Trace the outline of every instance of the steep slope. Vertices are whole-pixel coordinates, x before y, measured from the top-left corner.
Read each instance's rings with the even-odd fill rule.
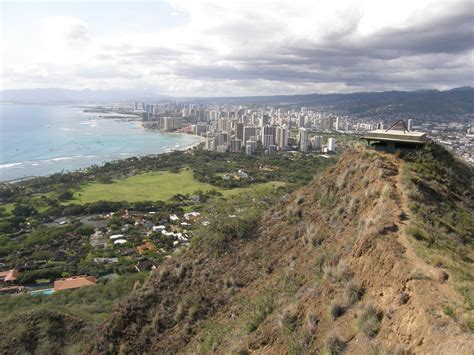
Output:
[[[90,331],[84,321],[77,318],[54,311],[42,309],[38,309],[32,311],[26,312],[14,319],[0,320],[0,354],[59,354],[67,352],[73,354],[81,350],[76,346],[77,343],[84,341]]]
[[[446,304],[465,304],[448,268],[432,266],[419,257],[404,231],[414,212],[408,208],[409,199],[400,178],[405,163],[397,157],[366,150],[347,152],[335,167],[316,177],[313,182],[267,210],[261,219],[255,220],[246,215],[239,219],[247,223],[221,222],[220,228],[200,233],[201,237],[190,249],[163,264],[142,288],[135,291],[100,328],[90,349],[92,353],[118,352],[129,353],[321,353],[359,353],[370,352],[468,354],[474,346],[474,339],[470,327],[446,311]],[[236,209],[232,210],[220,205],[209,218],[224,221],[233,210],[245,214],[245,208]],[[265,200],[255,196],[252,203],[265,209]],[[472,311],[467,306],[463,316],[472,318]]]

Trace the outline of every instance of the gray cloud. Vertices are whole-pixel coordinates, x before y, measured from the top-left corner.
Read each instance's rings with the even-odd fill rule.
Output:
[[[291,82],[342,83],[346,85],[366,87],[383,84],[391,85],[396,83],[410,87],[441,84],[471,85],[474,79],[472,61],[459,62],[459,58],[472,58],[471,52],[474,48],[474,19],[471,2],[461,2],[452,13],[447,12],[436,17],[427,17],[403,29],[389,28],[367,36],[363,36],[357,33],[359,17],[354,16],[342,30],[332,32],[321,40],[313,42],[311,38],[301,39],[286,39],[268,44],[262,43],[262,51],[246,51],[245,47],[224,57],[226,64],[196,64],[179,62],[174,66],[175,73],[181,77],[208,80],[253,80],[260,79]],[[279,27],[266,24],[265,30],[259,30],[255,24],[242,28],[234,24],[225,24],[221,29],[233,41],[240,41],[246,37],[255,41]]]

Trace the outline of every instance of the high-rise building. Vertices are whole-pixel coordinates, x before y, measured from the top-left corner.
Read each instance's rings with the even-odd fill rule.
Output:
[[[285,148],[288,146],[288,142],[289,132],[287,128],[283,126],[284,127],[277,127],[276,130],[276,138],[275,142],[278,147],[281,148]]]
[[[205,149],[208,150],[212,151],[216,150],[216,144],[215,137],[213,136],[209,137],[207,137],[205,143]]]
[[[236,124],[236,138],[242,140],[243,140],[244,123],[243,122],[239,122],[237,123]]]
[[[226,146],[227,148],[228,142],[228,133],[224,131],[221,131],[216,133],[216,144],[218,147],[221,146]]]
[[[234,139],[230,139],[230,143],[229,150],[232,152],[240,152],[242,147],[242,143],[241,139],[233,138]]]
[[[413,120],[412,119],[408,119],[407,124],[408,131],[412,131]]]
[[[340,126],[339,117],[336,117],[335,124],[335,129],[336,131],[339,130]]]
[[[262,144],[264,148],[268,148],[270,145],[274,145],[274,136],[272,135],[263,135],[262,138]]]
[[[271,135],[273,138],[273,142],[275,141],[276,133],[276,128],[275,126],[271,126],[265,125],[267,126],[263,126],[261,130],[261,139],[262,143],[264,140],[264,136],[267,135]]]
[[[317,150],[321,150],[322,146],[322,136],[315,136],[311,138],[311,143],[312,149]]]
[[[328,138],[328,152],[335,152],[336,148],[336,143],[334,138]]]
[[[195,124],[195,132],[193,129],[193,133],[194,133],[199,136],[201,136],[207,132],[208,128],[208,127],[206,123],[198,122],[196,126]]]
[[[220,131],[224,130],[225,119],[220,118],[218,119],[217,120],[217,130],[221,130]]]
[[[246,142],[246,155],[251,155],[255,153],[256,151],[257,146],[257,142],[252,140],[250,140]]]
[[[297,121],[298,127],[299,128],[301,128],[305,126],[305,119],[304,115],[299,115],[298,119],[297,117],[298,123]]]
[[[223,126],[223,130],[229,133],[229,135],[232,131],[232,124],[233,122],[231,120],[227,119],[225,121],[224,119]]]
[[[257,127],[253,126],[245,126],[243,132],[243,141],[247,143],[250,139],[250,137],[257,137]]]
[[[330,131],[334,130],[333,129],[333,125],[334,119],[331,117],[330,117],[325,120],[326,122],[326,129]]]
[[[172,131],[177,129],[182,128],[183,122],[183,118],[181,117],[164,117],[163,120],[163,129],[166,131]]]
[[[299,139],[300,151],[305,152],[309,151],[308,150],[308,130],[307,132],[306,128],[300,128],[299,133]]]

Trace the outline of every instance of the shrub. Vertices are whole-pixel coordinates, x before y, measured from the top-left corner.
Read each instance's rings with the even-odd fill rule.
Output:
[[[349,269],[345,263],[340,263],[336,266],[328,265],[323,266],[323,271],[326,279],[328,279],[334,282],[348,282],[351,278],[351,274]]]
[[[348,305],[352,305],[359,301],[362,298],[364,291],[361,285],[356,282],[352,280],[352,281],[348,282],[345,289],[345,295],[346,301]]]
[[[341,316],[345,313],[345,309],[342,305],[335,301],[333,301],[330,306],[330,314],[332,319],[334,320]]]
[[[429,240],[429,238],[426,232],[422,229],[418,227],[413,225],[408,225],[405,230],[406,234],[411,236],[417,240],[420,241],[425,241]]]
[[[252,332],[257,329],[260,324],[266,319],[268,315],[272,313],[274,308],[273,299],[269,297],[264,297],[264,298],[255,303],[251,305],[251,310],[247,317],[247,321],[244,325],[244,330],[248,333]]]
[[[324,239],[320,234],[319,228],[316,225],[312,224],[307,224],[304,233],[304,241],[308,244],[314,246],[312,247],[316,247],[322,244]]]
[[[297,314],[294,310],[290,309],[287,309],[283,314],[281,322],[283,327],[290,330],[290,331],[294,331],[296,329],[297,325],[298,318]]]
[[[343,353],[346,347],[346,343],[338,336],[334,334],[332,334],[326,339],[325,344],[325,354],[332,355],[337,355]]]
[[[410,279],[413,280],[420,280],[429,279],[429,277],[424,274],[420,269],[416,268],[415,268],[411,271],[410,275]]]
[[[391,197],[393,192],[392,189],[389,185],[384,185],[383,189],[382,190],[382,196],[386,198],[387,198]]]
[[[376,307],[373,303],[368,303],[362,308],[362,312],[357,321],[357,326],[358,330],[365,334],[367,337],[371,338],[377,335],[378,331],[380,327],[382,314]]]

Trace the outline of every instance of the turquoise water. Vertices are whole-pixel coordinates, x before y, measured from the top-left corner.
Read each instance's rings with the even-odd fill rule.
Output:
[[[174,149],[184,149],[200,142],[200,137],[184,134],[169,134],[146,130],[142,127],[140,122],[127,122],[115,119],[100,119],[96,113],[85,113],[79,108],[64,106],[55,106],[0,104],[0,181],[7,181],[32,176],[48,175],[55,172],[75,170],[89,166],[127,157],[161,153]]]
[[[39,295],[50,295],[54,293],[55,292],[54,289],[50,288],[52,289],[45,289],[33,291],[30,291],[29,293],[34,296]]]

